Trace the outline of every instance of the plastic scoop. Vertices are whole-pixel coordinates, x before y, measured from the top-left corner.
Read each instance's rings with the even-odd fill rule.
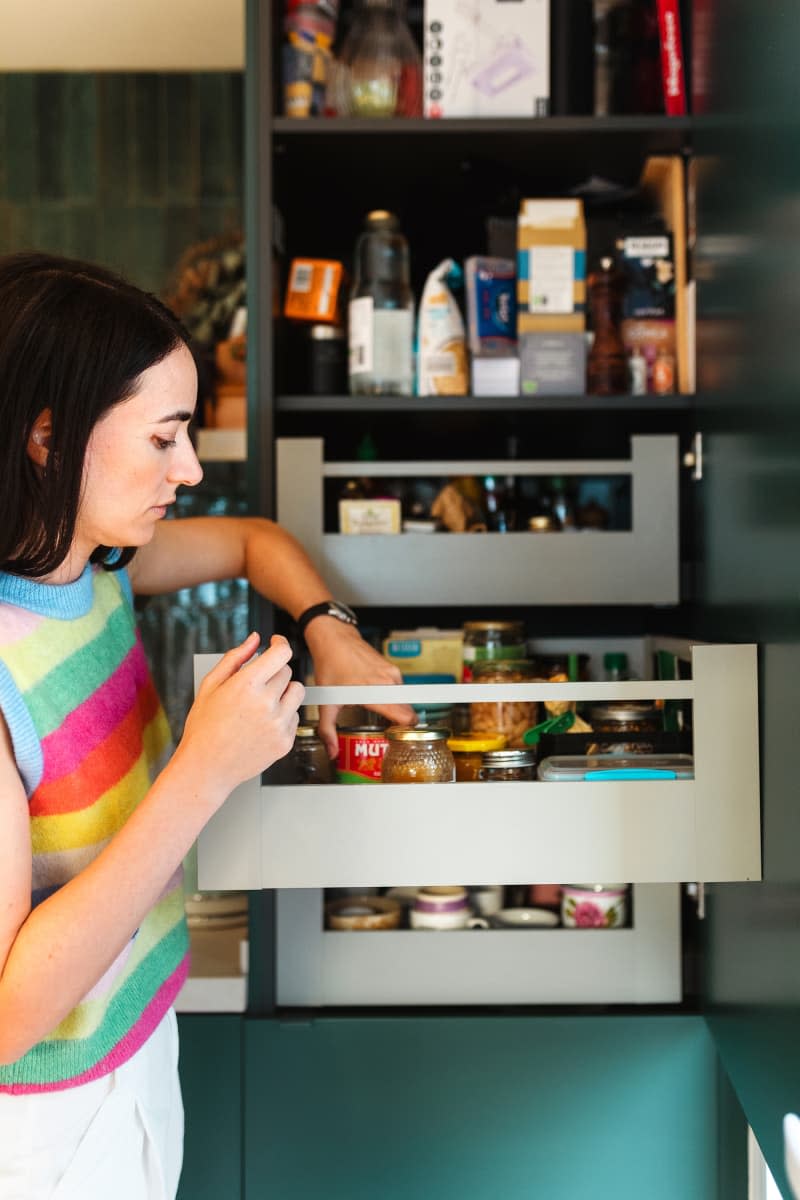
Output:
[[[575,714],[569,710],[557,716],[551,717],[525,731],[522,738],[524,744],[530,746],[538,745],[541,734],[546,733],[556,734],[566,732],[570,729],[574,722]]]

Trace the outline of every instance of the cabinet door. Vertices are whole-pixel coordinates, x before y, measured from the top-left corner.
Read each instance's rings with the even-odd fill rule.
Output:
[[[177,1200],[239,1200],[242,1195],[241,1132],[242,1113],[241,1044],[243,1021],[236,1016],[179,1016],[180,1048],[179,1066],[185,1115],[184,1163]]]

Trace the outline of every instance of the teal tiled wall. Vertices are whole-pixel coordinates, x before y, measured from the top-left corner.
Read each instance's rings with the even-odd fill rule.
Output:
[[[186,246],[218,234],[240,229],[243,221],[243,122],[241,73],[122,73],[116,74],[0,73],[0,253],[31,248],[88,258],[121,271],[142,287],[161,292]]]

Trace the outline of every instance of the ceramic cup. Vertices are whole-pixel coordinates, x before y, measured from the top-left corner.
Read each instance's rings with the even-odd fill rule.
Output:
[[[502,885],[476,885],[470,889],[470,897],[476,912],[484,916],[490,916],[500,910],[503,906],[503,897],[504,889]]]
[[[614,883],[588,885],[568,884],[562,885],[562,899],[561,910],[562,924],[568,928],[618,928],[624,925],[627,919],[627,896],[629,888],[627,884]]]
[[[559,919],[557,914],[548,909],[528,907],[502,909],[496,913],[493,919],[498,927],[506,929],[536,929],[553,928],[559,924]]]
[[[409,914],[410,924],[413,929],[453,930],[467,927],[468,923],[472,916],[466,889],[462,887],[430,887],[420,888],[417,892],[413,907]]]

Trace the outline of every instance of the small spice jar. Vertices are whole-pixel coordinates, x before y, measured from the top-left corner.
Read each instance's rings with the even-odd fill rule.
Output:
[[[455,781],[455,767],[453,757],[447,743],[449,730],[443,728],[421,727],[410,728],[393,725],[384,732],[389,745],[382,763],[381,780],[387,783],[445,783]]]
[[[616,734],[615,740],[607,742],[597,741],[586,753],[615,754],[650,754],[655,752],[655,744],[642,738],[641,734],[658,733],[662,726],[662,715],[653,703],[627,701],[591,706],[588,715],[588,720],[595,734]],[[627,734],[639,735],[629,743],[618,736]]]
[[[290,753],[292,774],[297,784],[324,784],[332,782],[332,769],[331,762],[325,746],[315,726],[302,724],[297,727],[293,748]]]
[[[480,781],[489,782],[522,781],[533,781],[536,777],[536,754],[532,750],[518,749],[506,749],[486,752],[482,756],[482,763],[478,777]]]
[[[500,699],[496,701],[476,701],[471,704],[470,719],[470,729],[472,733],[501,733],[505,736],[510,747],[523,746],[523,734],[538,722],[538,705],[536,701],[525,701]],[[501,684],[530,682],[536,678],[534,664],[528,660],[520,659],[475,663],[472,682],[476,684]]]
[[[457,782],[473,782],[478,780],[484,752],[505,749],[507,739],[501,734],[464,734],[448,739],[448,745],[453,755],[455,766],[455,778]]]
[[[523,622],[515,621],[474,621],[465,623],[463,627],[463,682],[471,682],[475,665],[480,662],[510,659],[524,659],[526,654],[526,645]]]

